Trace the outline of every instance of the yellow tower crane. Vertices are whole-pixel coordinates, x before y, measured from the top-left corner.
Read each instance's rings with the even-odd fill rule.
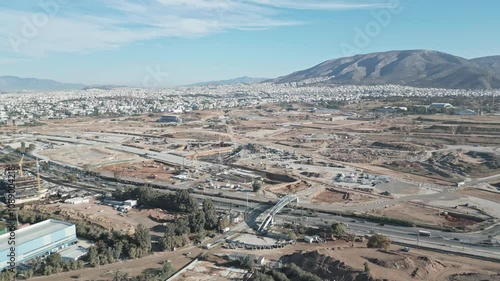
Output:
[[[23,167],[22,169],[23,164],[32,163],[36,163],[37,171],[37,180],[38,188],[39,192],[41,189],[40,170],[40,162],[37,157],[36,160],[26,161],[24,161],[24,154],[23,154],[18,164],[19,164],[19,173],[20,177],[23,177]]]

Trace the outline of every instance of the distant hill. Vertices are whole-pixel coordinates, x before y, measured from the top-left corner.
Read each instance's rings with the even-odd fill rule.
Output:
[[[216,81],[201,82],[193,84],[187,85],[189,86],[193,86],[212,85],[228,85],[244,83],[249,83],[247,84],[255,83],[259,83],[268,80],[268,78],[255,78],[244,76],[245,77],[241,77],[233,79]]]
[[[470,61],[472,61],[479,65],[487,67],[499,74],[500,74],[500,56],[488,56],[490,57],[485,57],[473,59]]]
[[[27,90],[30,91],[39,91],[62,90],[70,90],[83,89],[86,85],[80,84],[62,83],[57,81],[44,79],[28,78],[24,78],[13,76],[0,76],[0,92],[10,92]]]
[[[485,61],[496,66],[493,59],[480,58],[477,62],[449,54],[435,51],[423,50],[408,50],[406,51],[394,51],[366,54],[326,61],[311,68],[293,73],[289,75],[270,80],[275,83],[283,83],[298,82],[313,79],[319,79],[321,84],[344,84],[377,85],[391,84],[404,85],[427,88],[450,88],[473,89],[483,89],[500,88],[500,74],[494,71],[493,67],[478,62]]]
[[[94,85],[92,86],[86,86],[81,90],[89,90],[93,89],[102,90],[112,90],[118,88],[123,88],[127,86],[123,86],[105,85]]]

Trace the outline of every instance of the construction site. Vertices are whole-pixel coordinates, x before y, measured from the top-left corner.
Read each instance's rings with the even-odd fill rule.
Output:
[[[481,263],[474,260],[472,252],[489,258],[499,252],[500,186],[500,127],[496,116],[374,116],[363,108],[350,110],[311,110],[312,105],[295,103],[292,109],[272,104],[247,109],[196,111],[182,114],[183,123],[165,125],[158,122],[159,116],[150,115],[133,118],[84,118],[47,121],[45,125],[34,127],[2,127],[0,137],[3,155],[16,155],[3,163],[18,168],[17,201],[25,211],[51,214],[131,235],[139,224],[149,227],[154,242],[163,236],[165,222],[172,222],[182,215],[157,209],[139,208],[119,209],[109,196],[116,189],[146,186],[161,192],[187,190],[200,201],[205,198],[213,198],[219,214],[240,212],[242,221],[234,220],[227,231],[199,246],[188,246],[191,258],[205,251],[210,255],[175,280],[240,280],[248,273],[235,268],[226,256],[241,252],[264,258],[271,265],[293,261],[299,265],[312,258],[329,266],[311,269],[317,276],[326,276],[336,270],[347,271],[352,280],[362,280],[364,262],[368,262],[374,276],[391,280],[498,280],[496,263]],[[366,239],[377,233],[388,235],[395,243],[386,252],[366,248]],[[322,226],[340,223],[346,228],[346,236],[334,239],[323,235]],[[471,256],[456,257],[430,251],[434,247],[467,253]],[[180,268],[193,259],[179,255],[186,252],[164,254],[178,258]],[[420,229],[427,229],[434,234],[420,242],[415,234]],[[416,244],[423,248],[407,253],[400,252],[402,246]],[[33,149],[23,153],[22,145]],[[348,238],[356,236],[354,247]],[[137,267],[126,272],[137,273]],[[128,261],[139,266],[140,261]]]

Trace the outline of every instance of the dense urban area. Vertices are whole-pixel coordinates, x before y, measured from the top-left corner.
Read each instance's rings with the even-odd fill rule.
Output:
[[[322,85],[319,79],[312,79],[297,83],[265,83],[184,87],[165,89],[119,88],[45,92],[13,92],[0,94],[0,162],[3,168],[0,186],[2,197],[0,231],[0,281],[16,278],[44,281],[82,280],[185,280],[189,281],[222,280],[342,280],[346,281],[411,280],[458,281],[500,280],[500,90],[455,90],[416,88],[394,85],[374,86]]]

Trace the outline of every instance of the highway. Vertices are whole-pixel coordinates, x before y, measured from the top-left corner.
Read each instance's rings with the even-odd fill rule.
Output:
[[[488,239],[488,235],[479,233],[453,233],[414,227],[405,227],[385,224],[383,226],[377,223],[363,221],[363,220],[340,216],[335,216],[319,213],[314,214],[314,216],[309,216],[306,213],[302,214],[297,211],[293,211],[287,214],[282,213],[275,216],[275,222],[285,221],[295,223],[300,223],[311,226],[324,226],[326,221],[329,226],[333,223],[343,223],[346,227],[347,231],[359,235],[366,235],[371,233],[369,232],[379,233],[389,237],[393,240],[417,246],[420,245],[432,245],[437,248],[442,247],[448,251],[461,252],[479,255],[483,255],[487,257],[500,257],[500,246],[490,246],[478,244]],[[430,237],[417,236],[418,230],[426,230],[432,233]]]

